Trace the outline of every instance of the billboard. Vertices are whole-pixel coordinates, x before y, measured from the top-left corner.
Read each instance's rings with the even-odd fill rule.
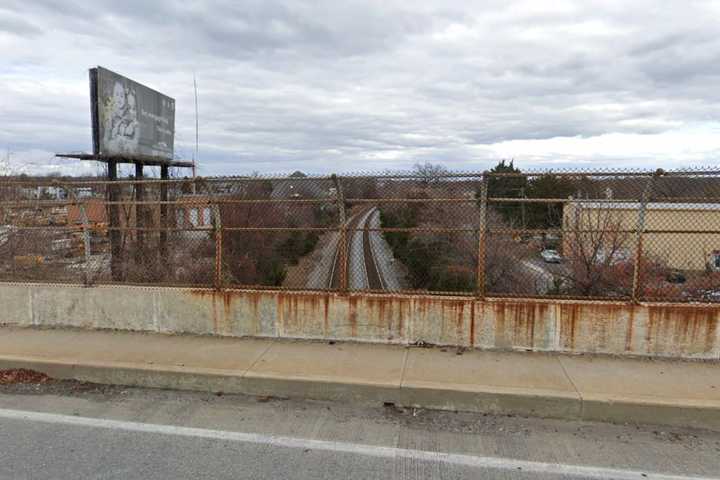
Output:
[[[171,98],[102,67],[90,69],[91,104],[94,154],[99,156],[141,160],[150,158],[158,160],[172,160],[174,149],[175,117],[175,101]]]

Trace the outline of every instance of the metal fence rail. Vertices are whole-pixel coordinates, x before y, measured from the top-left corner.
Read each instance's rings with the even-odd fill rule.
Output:
[[[0,281],[85,284],[124,284],[310,290],[431,293],[448,295],[610,299],[614,300],[720,302],[720,170],[659,171],[521,172],[507,168],[477,173],[455,173],[438,170],[384,175],[240,177],[157,180],[0,179]]]

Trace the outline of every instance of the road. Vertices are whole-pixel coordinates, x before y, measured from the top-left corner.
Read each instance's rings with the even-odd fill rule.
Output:
[[[0,479],[104,478],[140,479],[181,478],[248,479],[282,478],[287,479],[478,479],[658,479],[717,478],[720,473],[720,432],[489,416],[385,407],[362,407],[329,403],[115,387],[87,386],[63,382],[54,385],[0,387]]]
[[[547,263],[538,255],[537,257],[529,258],[521,261],[521,264],[528,274],[528,278],[533,282],[536,294],[544,294],[556,287],[556,282],[567,276],[567,267],[562,263]]]
[[[542,259],[531,258],[531,259],[522,260],[521,264],[528,274],[530,281],[534,284],[535,290],[538,294],[545,294],[554,287],[554,276]]]

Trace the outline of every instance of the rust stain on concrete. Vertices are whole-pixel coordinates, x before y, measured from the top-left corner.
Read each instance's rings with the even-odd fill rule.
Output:
[[[415,304],[416,304],[418,313],[424,318],[427,317],[428,303],[428,299],[421,297],[416,299]]]
[[[584,351],[616,352],[632,350],[632,334],[634,318],[634,307],[629,304],[574,303],[560,305],[560,330],[559,335],[561,348],[572,350],[578,348]],[[622,322],[623,317],[629,319]]]
[[[493,310],[495,322],[495,347],[505,348],[510,346],[505,334],[505,303],[494,303],[493,306]]]
[[[398,335],[402,337],[406,337],[406,327],[411,310],[411,301],[408,299],[401,299],[400,306],[398,314]]]
[[[464,336],[464,319],[465,301],[458,301],[456,305],[456,312],[455,316],[456,320],[456,340],[458,344],[462,344]]]
[[[326,294],[323,299],[324,300],[323,317],[323,332],[326,337],[329,333],[329,308],[330,298],[328,294]]]
[[[210,316],[212,323],[197,328],[225,336],[235,333],[233,323],[239,319],[236,309],[249,317],[239,320],[250,335],[262,332],[262,320],[273,324],[278,334],[297,337],[320,336],[331,338],[347,336],[381,340],[408,339],[409,331],[426,337],[426,341],[451,344],[476,346],[477,328],[488,320],[488,332],[494,332],[494,340],[486,346],[499,348],[558,349],[567,351],[653,354],[682,356],[711,354],[718,348],[717,339],[720,320],[720,306],[664,304],[634,305],[616,302],[610,303],[574,301],[556,302],[519,299],[481,301],[470,298],[447,298],[417,295],[339,295],[332,293],[226,290],[195,289],[188,292]],[[548,334],[548,321],[558,315],[559,332],[554,345]],[[273,302],[275,307],[261,312],[261,302]],[[335,325],[347,328],[346,333],[335,332]],[[636,338],[640,327],[645,337]],[[334,318],[340,313],[345,318]]]
[[[633,348],[632,338],[633,336],[634,327],[636,310],[635,306],[629,306],[628,319],[626,330],[625,347],[625,352],[632,352]]]
[[[301,294],[288,294],[280,291],[277,295],[282,309],[286,314],[285,318],[286,326],[293,331],[308,335],[313,335],[322,330],[320,322],[320,309],[321,297],[317,295]]]
[[[357,297],[353,296],[348,298],[349,306],[348,320],[351,328],[351,336],[356,338],[357,334]]]
[[[211,309],[212,315],[212,331],[217,334],[220,334],[221,332],[219,328],[220,322],[218,310],[217,305],[217,296],[219,292],[211,290],[196,289],[194,290],[190,290],[190,295],[201,299],[204,301],[209,301]]]
[[[666,306],[649,306],[648,323],[646,339],[646,346],[649,353],[659,353],[663,354],[678,353],[686,354],[701,353],[709,353],[714,349],[717,339],[719,307],[681,306]]]
[[[568,305],[563,305],[560,310],[560,346],[565,349],[574,350],[575,346],[576,335],[578,324],[579,313],[580,306],[576,304],[572,304]]]
[[[470,324],[469,341],[468,343],[472,348],[475,344],[475,316],[476,304],[473,300],[470,305]]]
[[[367,306],[366,319],[367,323],[373,327],[373,332],[377,332],[377,335],[383,335],[390,339],[393,339],[393,323],[394,299],[374,296],[370,296],[363,299],[363,303]]]
[[[535,345],[535,338],[536,322],[544,320],[548,307],[546,304],[527,302],[499,302],[493,304],[495,320],[496,346],[505,348],[512,347],[533,348]]]

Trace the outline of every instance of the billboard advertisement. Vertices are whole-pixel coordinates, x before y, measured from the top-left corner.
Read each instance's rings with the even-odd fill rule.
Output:
[[[125,77],[101,67],[90,69],[90,82],[94,154],[99,156],[141,160],[145,158],[164,160],[172,160],[174,149],[175,117],[175,100]]]

